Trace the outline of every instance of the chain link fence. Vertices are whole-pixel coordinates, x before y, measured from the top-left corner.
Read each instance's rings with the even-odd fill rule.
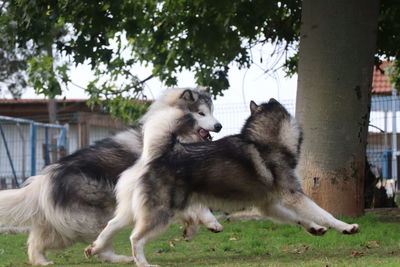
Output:
[[[216,104],[214,107],[214,115],[220,122],[223,126],[221,132],[217,134],[212,134],[214,135],[214,139],[218,139],[222,137],[227,135],[236,134],[240,133],[240,131],[246,120],[250,115],[250,103],[238,103]],[[280,100],[280,104],[281,102],[289,112],[293,115],[295,114],[295,102],[292,100]]]
[[[36,123],[34,121],[17,119],[0,116],[0,188],[10,188],[22,183],[28,177],[35,174],[50,163],[69,153],[73,152],[80,148],[81,132],[77,124],[65,126]],[[386,179],[392,178],[397,179],[398,153],[397,145],[400,141],[397,128],[400,128],[399,112],[392,112],[392,110],[400,110],[400,97],[384,96],[386,97],[374,97],[372,101],[367,151],[367,157],[376,176]],[[214,134],[214,139],[218,139],[224,136],[239,133],[250,112],[248,103],[215,104],[214,114],[224,127],[219,134]],[[90,144],[107,137],[122,129],[122,125],[105,126],[95,123],[88,129],[86,145]],[[295,112],[295,102],[291,100],[281,100],[281,102],[293,116]]]
[[[39,123],[29,120],[0,116],[0,188],[11,188],[18,187],[24,182],[27,177],[34,175],[45,166],[68,154],[67,147],[67,127],[59,125]]]

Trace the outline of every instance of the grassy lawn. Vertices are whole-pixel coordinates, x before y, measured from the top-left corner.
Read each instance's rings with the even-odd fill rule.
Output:
[[[331,230],[324,237],[317,237],[311,236],[297,226],[278,225],[267,221],[245,221],[231,220],[222,222],[225,228],[223,233],[214,234],[202,229],[192,242],[186,242],[181,239],[182,230],[179,225],[174,225],[161,237],[149,243],[146,248],[146,254],[150,263],[166,266],[290,266],[330,266],[400,266],[400,220],[399,213],[390,215],[384,214],[371,214],[355,219],[344,219],[348,222],[358,222],[361,227],[361,232],[353,236],[341,235]],[[26,235],[0,235],[0,267],[11,266],[27,266],[26,243]],[[133,266],[133,264],[103,264],[94,259],[88,260],[83,257],[83,249],[87,244],[78,244],[68,249],[51,252],[48,257],[55,262],[55,266],[83,266],[87,267],[126,266]],[[130,230],[125,230],[119,234],[115,241],[115,245],[117,253],[130,254],[129,236]]]

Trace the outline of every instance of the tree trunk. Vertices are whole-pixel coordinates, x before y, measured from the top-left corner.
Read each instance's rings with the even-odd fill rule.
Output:
[[[50,128],[49,130],[51,150],[49,151],[50,153],[50,163],[55,163],[58,159],[58,152],[56,148],[55,148],[57,144],[57,136],[58,130],[54,129],[55,128]],[[54,124],[58,123],[57,122],[57,104],[55,96],[51,95],[49,96],[48,103],[48,107],[49,123]],[[49,57],[53,57],[52,43],[47,44],[47,53]],[[49,92],[53,90],[53,88],[49,88]],[[54,72],[54,67],[52,64],[52,68]]]
[[[57,121],[57,108],[56,99],[54,98],[49,98],[48,103],[48,107],[49,123],[55,124]]]
[[[49,95],[48,107],[49,123],[55,124],[57,120],[57,115],[56,100],[54,96],[52,94],[50,97]],[[46,45],[46,51],[48,56],[52,58],[53,58],[53,56],[52,43],[50,43]],[[49,87],[49,91],[51,91],[54,89],[50,88]],[[54,68],[53,64],[52,66],[52,70]]]
[[[296,116],[304,131],[304,144],[299,169],[305,193],[325,209],[336,215],[357,216],[363,214],[363,185],[370,106],[372,73],[376,39],[378,8],[378,0],[337,0],[333,1],[319,0],[303,0],[302,19],[297,99],[296,108]]]

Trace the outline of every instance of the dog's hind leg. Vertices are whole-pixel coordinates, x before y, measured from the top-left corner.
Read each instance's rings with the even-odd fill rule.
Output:
[[[358,224],[348,224],[344,222],[337,219],[328,212],[320,207],[313,201],[301,192],[296,192],[292,194],[287,194],[282,197],[283,203],[282,203],[286,208],[291,210],[296,213],[299,218],[307,219],[321,225],[334,229],[339,232],[345,234],[354,234],[359,232],[359,228]]]
[[[191,241],[197,233],[199,231],[200,227],[199,223],[191,218],[184,218],[186,219],[182,219],[186,225],[183,234],[183,238],[184,236],[185,241]]]
[[[38,226],[34,226],[31,228],[28,240],[28,254],[29,260],[32,265],[36,265],[43,266],[54,264],[53,262],[48,260],[45,256],[46,251],[50,249],[62,248],[65,247],[64,240],[51,226],[47,225],[42,225]]]
[[[269,218],[274,221],[281,223],[296,224],[300,225],[308,232],[313,235],[319,236],[324,235],[327,230],[327,228],[317,224],[309,220],[304,219],[299,217],[295,212],[286,208],[278,203],[257,207],[261,214]]]
[[[132,220],[127,216],[116,216],[108,222],[106,227],[102,231],[94,242],[86,248],[85,247],[84,253],[87,258],[89,258],[95,255],[99,254],[103,252],[107,255],[107,251],[109,254],[109,249],[112,244],[112,239],[115,235],[117,233],[125,227],[132,224]]]
[[[223,231],[223,227],[218,221],[216,218],[211,212],[209,208],[202,206],[200,206],[198,211],[198,215],[200,222],[206,226],[208,230],[213,231],[211,232],[217,233]]]
[[[199,222],[206,226],[208,230],[217,233],[223,231],[223,227],[218,221],[215,216],[211,213],[210,209],[198,203],[190,205],[181,215],[181,218],[187,225],[184,231],[184,237],[186,241],[191,241],[199,229]]]
[[[133,231],[130,237],[131,244],[132,248],[132,253],[136,263],[138,267],[155,267],[159,265],[150,265],[146,259],[144,253],[144,247],[147,241],[158,236],[160,234],[166,230],[170,223],[172,218],[172,214],[170,210],[163,209],[159,209],[146,214],[142,214],[138,217]]]

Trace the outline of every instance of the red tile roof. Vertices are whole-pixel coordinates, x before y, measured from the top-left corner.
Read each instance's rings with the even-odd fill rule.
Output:
[[[372,94],[375,95],[391,95],[392,91],[392,86],[388,80],[386,75],[385,70],[388,67],[393,63],[386,61],[384,63],[383,61],[379,68],[378,69],[375,65],[374,68],[373,74],[372,89]]]

